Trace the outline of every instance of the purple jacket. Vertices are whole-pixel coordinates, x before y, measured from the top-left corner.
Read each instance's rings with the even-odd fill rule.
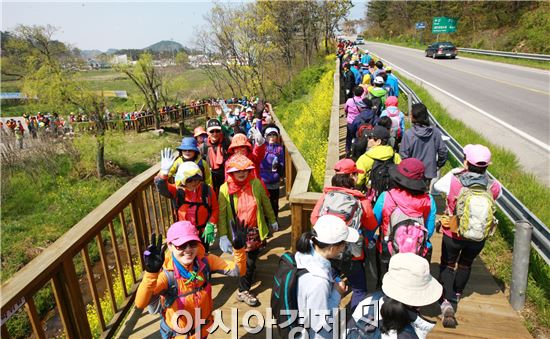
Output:
[[[262,180],[266,185],[278,183],[280,180],[280,172],[284,167],[285,163],[285,159],[284,150],[282,146],[278,144],[268,144],[266,147],[264,159],[262,161],[260,165],[260,175]]]

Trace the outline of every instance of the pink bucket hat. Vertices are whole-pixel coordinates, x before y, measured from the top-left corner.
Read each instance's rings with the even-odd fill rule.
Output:
[[[167,233],[166,242],[174,244],[172,245],[179,246],[193,240],[201,242],[198,236],[198,231],[192,223],[188,221],[180,221],[171,225]]]
[[[397,107],[398,105],[398,98],[394,96],[390,96],[388,97],[387,98],[385,104],[386,107],[393,106]]]
[[[490,150],[486,147],[482,145],[478,144],[469,144],[464,147],[463,151],[467,162],[473,165],[480,167],[488,167],[491,163],[491,154]]]

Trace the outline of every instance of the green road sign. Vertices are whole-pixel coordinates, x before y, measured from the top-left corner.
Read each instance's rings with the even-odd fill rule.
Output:
[[[432,33],[451,33],[456,32],[456,30],[457,20],[453,18],[443,17],[435,17],[433,18],[432,27]]]

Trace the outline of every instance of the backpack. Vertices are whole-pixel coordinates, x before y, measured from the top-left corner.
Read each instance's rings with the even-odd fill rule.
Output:
[[[370,92],[368,96],[372,103],[372,110],[375,116],[378,117],[382,114],[381,113],[385,107],[381,97],[374,96]]]
[[[336,215],[345,221],[348,226],[358,230],[361,226],[361,219],[363,212],[361,202],[354,196],[352,194],[336,190],[332,190],[325,194],[323,202],[319,211],[319,217],[327,214]]]
[[[279,337],[283,338],[287,338],[291,329],[297,326],[298,315],[297,286],[298,278],[304,274],[308,273],[307,269],[298,269],[295,260],[294,254],[287,252],[280,257],[279,266],[274,276],[274,282],[271,295],[271,307],[279,332]],[[293,312],[295,316],[291,316]]]
[[[363,213],[361,201],[351,194],[342,191],[334,190],[326,193],[323,202],[319,211],[319,217],[328,214],[337,216],[345,221],[348,226],[358,230],[361,235],[361,220]],[[353,256],[357,257],[361,256],[362,252],[363,237],[360,235],[358,242],[347,244],[345,256],[350,258]],[[346,272],[342,265],[345,258],[336,258],[336,265],[340,267],[339,272]]]
[[[185,200],[185,190],[179,189],[176,192],[176,196],[174,200],[172,200],[174,204],[176,214],[180,207],[185,204],[191,206],[198,206],[195,210],[195,219],[198,223],[198,211],[200,206],[204,206],[207,210],[207,215],[206,222],[210,219],[212,212],[212,207],[210,203],[209,204],[210,189],[209,185],[204,182],[201,183],[202,187],[201,202],[192,202]],[[197,229],[203,228],[206,224],[201,225],[196,225]]]
[[[401,129],[401,122],[400,115],[401,111],[399,109],[393,110],[386,109],[385,111],[387,116],[391,119],[392,123],[391,130],[390,129],[391,136],[392,136],[397,139],[401,137],[403,131]]]
[[[368,132],[372,130],[373,126],[369,123],[364,124],[360,125],[357,131],[357,136],[353,139],[350,151],[351,155],[351,159],[357,162],[360,156],[366,152],[368,144],[368,140],[367,136]]]
[[[458,233],[460,236],[473,241],[482,241],[488,237],[494,228],[495,223],[495,219],[494,215],[496,210],[496,205],[492,195],[485,186],[479,185],[473,185],[473,186],[461,188],[457,201],[455,209],[455,214],[458,219]]]
[[[409,216],[403,212],[389,191],[387,193],[396,204],[396,208],[392,211],[388,228],[388,235],[385,237],[390,255],[398,253],[413,253],[423,257],[427,252],[428,232],[424,225],[424,217],[413,217]]]
[[[391,188],[391,179],[389,173],[389,169],[393,166],[395,166],[394,161],[395,153],[390,159],[385,160],[373,159],[374,163],[369,173],[369,178],[371,183],[369,191],[367,195],[371,200],[374,204],[378,197],[382,192],[387,191]]]

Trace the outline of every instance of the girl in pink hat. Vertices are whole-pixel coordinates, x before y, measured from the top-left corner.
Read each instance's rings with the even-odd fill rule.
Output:
[[[212,289],[209,281],[211,273],[219,273],[233,277],[238,277],[245,273],[246,267],[245,240],[243,231],[236,228],[234,231],[236,235],[233,242],[234,258],[233,262],[227,262],[215,255],[210,254],[206,255],[196,228],[193,224],[187,221],[180,221],[173,224],[167,231],[166,244],[162,245],[162,234],[157,240],[154,232],[151,238],[151,243],[145,252],[143,261],[145,270],[142,281],[137,291],[135,303],[137,308],[143,309],[148,306],[150,312],[160,313],[161,317],[160,331],[163,338],[181,338],[194,339],[205,338],[209,335],[208,328],[214,323],[212,314],[213,308]],[[188,326],[186,316],[181,316],[184,311],[193,318],[193,326]],[[198,328],[201,320],[207,323]]]

